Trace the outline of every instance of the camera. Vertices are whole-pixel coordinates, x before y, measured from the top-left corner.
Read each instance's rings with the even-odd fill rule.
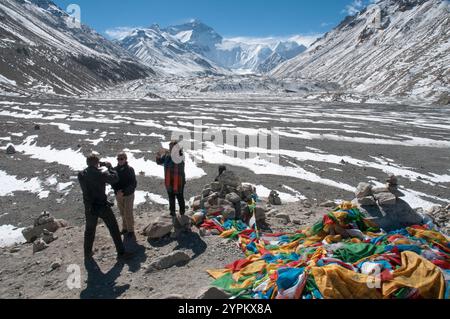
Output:
[[[99,162],[99,166],[102,167],[107,167],[108,166],[106,162]]]

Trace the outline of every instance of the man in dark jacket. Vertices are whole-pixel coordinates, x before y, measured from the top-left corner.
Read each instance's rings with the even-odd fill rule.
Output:
[[[87,157],[87,162],[88,168],[78,174],[78,178],[83,194],[83,199],[85,207],[86,225],[84,243],[84,254],[86,259],[91,259],[93,255],[93,245],[95,238],[96,229],[99,217],[103,220],[109,231],[114,242],[118,254],[118,258],[122,258],[126,259],[131,257],[131,253],[126,252],[120,234],[118,225],[110,204],[107,200],[107,195],[105,194],[106,184],[113,184],[118,182],[118,177],[117,173],[112,167],[111,163],[100,163],[99,157],[95,154],[92,154]],[[106,167],[108,170],[101,170],[100,165]]]
[[[131,237],[135,237],[134,228],[134,220],[133,211],[135,195],[135,191],[137,184],[135,172],[133,168],[128,165],[126,153],[122,152],[117,155],[118,165],[115,169],[118,172],[119,182],[112,185],[115,192],[116,198],[123,223],[122,234]]]
[[[174,218],[176,217],[176,199],[180,207],[180,215],[184,215],[185,213],[184,187],[186,182],[185,177],[185,165],[183,157],[183,151],[177,141],[171,141],[169,150],[161,150],[157,155],[156,161],[158,165],[163,165],[165,174],[165,184],[169,199],[169,208],[171,216]],[[172,158],[174,152],[176,158]]]

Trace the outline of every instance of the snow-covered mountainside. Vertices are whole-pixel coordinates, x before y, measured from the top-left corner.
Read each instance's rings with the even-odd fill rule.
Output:
[[[265,73],[271,70],[279,64],[292,58],[305,51],[306,47],[294,41],[280,41],[272,43],[249,43],[233,40],[226,40],[213,29],[205,24],[197,20],[175,26],[170,26],[164,29],[154,26],[144,29],[136,29],[119,41],[120,45],[149,65],[163,73],[189,75],[201,73],[208,74],[227,74],[226,69],[240,73]]]
[[[4,91],[20,91],[24,89],[49,93],[66,94],[78,94],[99,90],[120,82],[142,78],[153,75],[154,71],[117,45],[109,41],[85,25],[77,27],[69,15],[49,0],[0,0],[0,88]]]
[[[315,43],[304,53],[278,66],[271,74],[278,78],[308,78],[334,82],[353,92],[404,97],[419,97],[436,101],[448,100],[450,89],[450,5],[448,1],[438,0],[383,0],[370,5],[359,14],[347,18],[338,26]]]
[[[179,34],[173,35],[165,31],[160,29],[158,25],[154,25],[149,28],[137,29],[132,32],[125,37],[119,40],[119,44],[147,65],[151,66],[154,70],[163,75],[175,75],[186,76],[214,74],[223,74],[228,72],[217,65],[213,62],[209,61],[202,56],[191,49],[187,44],[183,43],[183,36],[188,36],[187,33],[180,32]]]

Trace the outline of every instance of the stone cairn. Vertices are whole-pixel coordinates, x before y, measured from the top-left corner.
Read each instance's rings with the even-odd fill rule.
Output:
[[[33,226],[27,227],[21,232],[28,243],[33,243],[33,253],[41,251],[49,247],[49,244],[54,241],[58,238],[54,233],[60,228],[67,227],[67,222],[63,220],[56,219],[52,216],[48,212],[44,211],[34,221]]]
[[[436,226],[439,227],[442,232],[448,236],[450,236],[450,204],[445,207],[436,205],[430,208],[424,212],[419,212],[429,217]]]
[[[361,183],[358,185],[355,193],[356,197],[353,202],[359,206],[377,206],[377,204],[381,206],[391,205],[395,205],[398,199],[405,196],[398,188],[398,180],[396,176],[390,175],[386,182],[387,182],[386,187],[374,187],[367,183]]]
[[[215,216],[219,215],[223,216],[224,220],[235,219],[241,219],[247,223],[252,216],[248,204],[256,195],[256,189],[253,185],[241,182],[240,178],[232,171],[228,170],[222,173],[218,178],[218,180],[204,187],[201,195],[195,197],[191,207],[192,209],[195,224],[200,225],[206,216]],[[258,203],[257,202],[255,210],[255,217],[258,226],[263,228],[266,224],[266,206]]]

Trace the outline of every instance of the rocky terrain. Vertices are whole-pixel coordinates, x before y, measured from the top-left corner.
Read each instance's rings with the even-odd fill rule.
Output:
[[[374,2],[359,13],[348,17],[332,30],[317,41],[304,53],[282,64],[270,73],[277,78],[290,78],[320,80],[326,80],[340,85],[343,91],[378,95],[420,97],[448,105],[449,69],[450,10],[448,1],[436,0],[384,0]]]
[[[49,243],[47,248],[33,254],[35,244],[27,244],[0,249],[0,298],[119,298],[200,298],[210,287],[211,279],[206,270],[220,268],[244,256],[236,242],[203,232],[194,226],[191,233],[183,234],[177,239],[173,239],[168,236],[158,239],[151,239],[143,234],[149,223],[168,213],[162,210],[155,209],[150,212],[138,213],[136,217],[137,241],[125,240],[127,249],[135,252],[135,256],[131,261],[117,262],[114,246],[105,225],[99,225],[94,249],[95,253],[94,257],[95,261],[85,264],[83,257],[83,227],[73,226],[57,229],[54,234],[57,239]],[[291,231],[313,222],[330,208],[313,207],[311,203],[305,202],[301,204],[291,204],[269,208],[267,220],[274,231]],[[75,268],[80,270],[80,287],[70,289]],[[226,293],[210,291],[214,298],[227,298]]]

